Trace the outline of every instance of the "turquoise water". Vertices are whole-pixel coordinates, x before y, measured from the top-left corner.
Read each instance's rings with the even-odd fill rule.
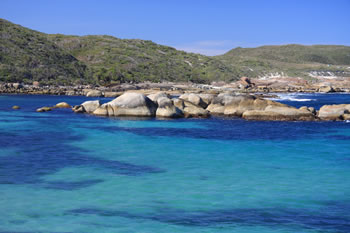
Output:
[[[166,120],[148,119],[115,119],[76,114],[67,109],[59,109],[45,113],[35,113],[36,108],[65,101],[73,105],[79,104],[89,98],[81,97],[0,95],[0,232],[181,232],[350,232],[350,123],[342,122],[263,122],[224,118]],[[327,103],[350,103],[350,95],[309,95],[295,95],[290,99],[284,97],[283,101],[296,106],[303,105],[316,106]],[[12,105],[20,105],[22,110],[11,110]]]

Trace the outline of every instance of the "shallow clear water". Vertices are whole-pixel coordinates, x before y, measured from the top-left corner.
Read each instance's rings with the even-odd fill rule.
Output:
[[[114,119],[75,114],[64,108],[45,113],[35,113],[36,108],[65,101],[73,105],[81,103],[89,98],[81,97],[0,95],[0,232],[196,232],[350,232],[350,123],[342,122],[263,122],[224,118],[167,120],[147,119],[142,120]],[[283,99],[283,102],[297,106],[301,105],[317,106],[327,103],[350,103],[350,95],[307,94],[307,98],[299,94],[293,98],[306,99],[316,99],[312,101],[296,101]],[[12,105],[20,105],[22,110],[11,110]]]

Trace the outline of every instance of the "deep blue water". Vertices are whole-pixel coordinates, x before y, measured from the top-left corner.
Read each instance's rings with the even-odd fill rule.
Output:
[[[342,122],[264,122],[225,118],[163,120],[154,119],[122,119],[98,117],[73,113],[68,109],[59,109],[44,113],[35,112],[36,108],[65,101],[72,105],[79,104],[90,98],[83,97],[4,95],[0,97],[0,233],[9,232],[97,232],[306,232],[324,232],[341,233],[350,232],[350,123]],[[291,94],[282,96],[282,102],[298,107],[306,105],[318,108],[324,104],[350,103],[350,94]],[[20,105],[22,110],[11,110],[12,105]]]

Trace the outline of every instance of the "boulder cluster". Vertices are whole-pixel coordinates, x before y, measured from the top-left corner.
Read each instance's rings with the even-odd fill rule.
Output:
[[[240,117],[249,120],[280,121],[304,121],[327,120],[346,120],[350,119],[350,104],[334,105],[325,105],[318,111],[311,107],[305,107],[297,108],[284,104],[250,95],[238,95],[230,93],[223,93],[218,95],[212,94],[199,94],[187,93],[175,98],[174,98],[163,92],[155,93],[147,96],[141,93],[128,92],[107,103],[102,104],[99,100],[85,102],[72,108],[75,113],[86,113],[101,116],[119,117],[123,116],[140,117],[155,117],[166,118],[195,117],[206,118],[212,115],[219,115],[231,117]]]

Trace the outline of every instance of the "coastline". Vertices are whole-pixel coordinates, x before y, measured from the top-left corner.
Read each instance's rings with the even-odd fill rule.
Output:
[[[346,80],[332,80],[332,82],[317,82],[310,85],[307,81],[302,82],[297,78],[282,79],[278,80],[273,79],[267,80],[242,78],[241,80],[230,83],[218,82],[210,84],[182,83],[164,82],[166,83],[152,83],[148,82],[132,84],[127,83],[108,86],[80,85],[68,86],[59,85],[55,86],[51,85],[40,85],[35,81],[32,85],[17,83],[4,83],[0,84],[0,94],[57,95],[77,96],[100,97],[117,97],[127,91],[139,92],[146,95],[162,91],[172,95],[180,95],[185,93],[218,94],[228,92],[246,94],[265,94],[270,95],[274,93],[350,93],[350,81]]]

